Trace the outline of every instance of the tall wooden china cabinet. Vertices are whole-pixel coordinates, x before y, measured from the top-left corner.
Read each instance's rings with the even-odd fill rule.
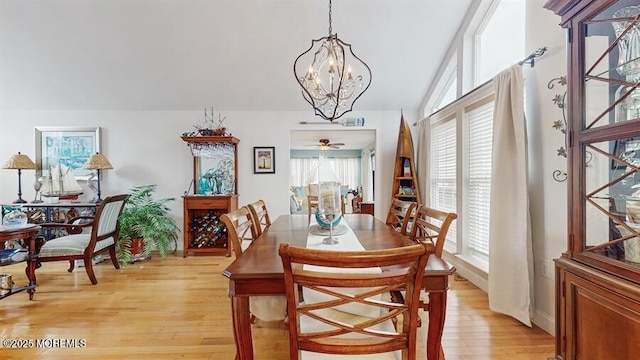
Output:
[[[638,344],[640,337],[640,87],[640,1],[586,0],[550,0],[544,6],[561,16],[561,25],[568,30],[568,208],[568,248],[556,262],[556,359],[621,360],[640,359]]]
[[[231,136],[183,136],[182,138],[188,145],[193,156],[193,194],[187,194],[183,196],[184,226],[184,258],[190,253],[206,253],[223,254],[230,257],[230,246],[225,225],[220,221],[219,216],[223,214],[237,209],[237,146],[240,140]]]

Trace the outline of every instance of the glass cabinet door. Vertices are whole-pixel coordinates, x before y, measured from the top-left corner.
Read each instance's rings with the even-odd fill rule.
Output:
[[[640,96],[640,5],[625,5],[629,2],[620,1],[598,11],[597,15],[578,20],[579,26],[573,27],[574,50],[582,42],[584,51],[571,51],[584,59],[573,59],[575,78],[582,79],[569,89],[585,96],[572,96],[579,103],[572,107],[570,134],[572,144],[570,160],[573,176],[571,201],[581,218],[570,219],[572,236],[577,240],[573,247],[573,254],[577,259],[616,271],[623,269],[630,278],[640,281]]]
[[[235,145],[230,142],[213,142],[209,143],[200,143],[192,144],[191,149],[196,161],[195,168],[196,179],[195,179],[195,193],[199,195],[233,195],[236,193],[235,184],[235,176],[236,172],[235,165]]]

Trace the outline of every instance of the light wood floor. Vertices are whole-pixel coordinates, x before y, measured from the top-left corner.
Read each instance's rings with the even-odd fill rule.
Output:
[[[219,360],[234,359],[235,353],[228,295],[228,282],[220,273],[233,259],[220,256],[192,256],[185,259],[180,256],[171,255],[163,260],[158,257],[117,270],[107,260],[94,267],[99,284],[91,285],[82,267],[70,274],[66,272],[67,262],[45,263],[37,272],[39,286],[32,302],[25,291],[0,301],[0,333],[3,341],[10,339],[33,340],[34,349],[12,349],[0,348],[0,359],[206,359]],[[447,360],[513,360],[546,359],[554,354],[554,338],[539,328],[529,328],[508,317],[489,312],[486,294],[468,282],[452,280],[452,289],[449,293],[448,312],[443,338],[443,345]],[[258,323],[253,330],[256,359],[273,360],[288,359],[288,335],[281,323]],[[44,339],[85,340],[86,346],[79,348],[35,348],[35,342]],[[0,272],[11,272],[16,283],[25,283],[24,264],[0,268]],[[424,358],[424,324],[420,331],[419,358]]]

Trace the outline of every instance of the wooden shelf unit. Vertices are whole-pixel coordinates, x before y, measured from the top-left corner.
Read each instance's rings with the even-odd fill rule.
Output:
[[[194,195],[190,196],[183,196],[184,206],[184,258],[190,253],[205,253],[231,255],[231,249],[227,238],[226,229],[223,223],[219,220],[219,216],[223,214],[237,209],[237,195],[223,196],[205,196]]]
[[[238,162],[237,147],[239,139],[229,136],[183,136],[182,140],[188,144],[192,152],[193,158],[193,194],[183,195],[183,212],[184,218],[183,227],[184,231],[183,256],[187,257],[190,253],[217,254],[231,255],[231,247],[228,240],[226,228],[223,223],[219,220],[219,216],[234,210],[238,208],[237,181],[237,166]],[[224,159],[226,163],[233,162],[233,170],[226,169],[227,181],[224,190],[218,188],[216,193],[211,193],[210,189],[201,188],[202,175],[210,171],[207,167],[216,164],[217,159],[213,157],[207,152],[201,153],[195,150],[210,145],[222,145],[232,147],[233,155]]]
[[[415,164],[414,157],[414,149],[410,129],[408,124],[401,114],[400,128],[399,132],[392,190],[392,197],[403,200],[417,202],[419,206],[421,202],[420,192]],[[405,193],[402,189],[410,189],[411,193]]]

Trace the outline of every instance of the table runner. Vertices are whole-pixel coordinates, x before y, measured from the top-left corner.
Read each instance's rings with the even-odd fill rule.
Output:
[[[306,248],[323,250],[344,251],[361,251],[365,250],[355,234],[346,221],[343,219],[337,224],[346,227],[346,233],[339,235],[334,235],[332,236],[338,240],[338,243],[331,245],[323,244],[323,240],[329,235],[316,235],[309,232],[308,234]],[[309,228],[315,225],[319,225],[313,216],[310,221]]]

